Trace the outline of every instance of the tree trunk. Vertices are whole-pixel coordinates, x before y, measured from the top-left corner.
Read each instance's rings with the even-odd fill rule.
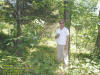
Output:
[[[78,48],[77,42],[78,44],[77,40],[78,42],[78,30],[76,25],[75,29],[76,33],[76,52],[78,51],[77,48],[78,50],[77,46]]]
[[[70,36],[70,32],[71,20],[71,4],[70,6],[71,1],[69,0],[64,0],[64,17],[65,25],[69,30],[69,36]],[[70,60],[70,38],[69,39],[68,50],[69,58]]]
[[[21,4],[20,0],[17,0],[16,7],[16,17],[17,29],[17,36],[18,38],[21,34]]]
[[[71,1],[69,0],[64,0],[64,17],[65,25],[69,30],[69,37],[68,50],[68,60],[70,64],[70,58],[71,54],[70,49],[70,32],[71,20],[71,4],[70,6]],[[68,63],[67,65],[69,65]]]
[[[17,0],[16,7],[16,18],[17,30],[17,35],[16,36],[17,38],[21,36],[21,24],[22,18],[21,20],[22,16],[22,12],[23,8],[22,10],[23,6],[23,0]],[[19,39],[17,39],[16,42],[16,50],[19,46],[20,43],[21,45],[21,40]],[[19,48],[16,53],[18,56],[22,56],[22,51],[19,49],[21,48]]]
[[[97,38],[96,45],[97,50],[100,50],[100,24],[98,24],[98,34]],[[99,12],[99,17],[98,15],[99,19],[99,23],[100,21],[100,9]]]

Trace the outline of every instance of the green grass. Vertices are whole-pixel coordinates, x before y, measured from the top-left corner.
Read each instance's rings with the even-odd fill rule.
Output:
[[[9,51],[5,50],[4,52],[1,47],[0,54],[0,58],[1,58],[0,62],[0,66],[2,70],[7,68],[7,72],[7,73],[10,72],[15,73],[15,74],[16,75],[99,75],[100,69],[100,58],[99,54],[94,54],[90,52],[86,52],[84,51],[82,52],[71,50],[71,53],[69,65],[68,67],[64,67],[66,66],[62,63],[59,64],[57,61],[56,47],[55,43],[49,42],[55,45],[53,46],[52,46],[48,44],[43,44],[42,46],[42,44],[37,46],[27,47],[26,45],[25,49],[26,50],[22,52],[24,52],[22,57],[17,57],[16,55],[12,55]],[[11,75],[15,75],[14,74],[11,74]],[[6,67],[10,67],[8,68]],[[4,73],[3,75],[5,75]],[[8,75],[9,75],[9,74],[6,74]],[[9,66],[10,65],[12,66]],[[21,74],[18,74],[19,73]]]

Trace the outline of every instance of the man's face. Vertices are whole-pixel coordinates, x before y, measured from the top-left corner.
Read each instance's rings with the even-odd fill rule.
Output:
[[[60,21],[59,24],[60,24],[60,28],[63,28],[64,26],[64,21]]]

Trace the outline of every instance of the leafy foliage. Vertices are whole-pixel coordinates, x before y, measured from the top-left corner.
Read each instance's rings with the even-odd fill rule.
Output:
[[[71,36],[71,50],[70,63],[68,68],[67,70],[63,63],[59,64],[56,59],[56,45],[51,43],[54,47],[46,46],[51,42],[47,43],[50,38],[54,43],[54,37],[48,36],[50,32],[54,30],[52,29],[55,28],[57,24],[54,25],[53,28],[50,28],[50,24],[51,25],[59,20],[59,18],[63,18],[64,11],[64,7],[63,0],[22,0],[23,2],[21,6],[21,14],[20,18],[21,22],[21,35],[20,37],[16,37],[17,32],[16,13],[16,7],[14,7],[10,2],[6,3],[0,2],[1,5],[2,3],[2,9],[0,9],[0,59],[1,57],[0,64],[0,75],[1,75],[2,70],[8,69],[6,70],[13,73],[16,75],[18,75],[18,73],[20,73],[19,75],[67,75],[99,75],[100,59],[99,61],[100,57],[99,51],[98,53],[93,53],[97,36],[97,28],[99,19],[95,13],[96,8],[97,0],[71,0],[69,7],[71,7],[71,16]],[[49,37],[41,38],[42,33]],[[16,42],[18,39],[19,43],[16,48]],[[21,55],[18,58],[17,53]],[[41,41],[44,45],[40,45]],[[4,75],[5,75],[6,72],[4,70]],[[66,8],[67,11],[70,8]],[[46,35],[45,32],[49,32]],[[45,41],[47,41],[46,45]],[[50,31],[46,30],[49,29]]]

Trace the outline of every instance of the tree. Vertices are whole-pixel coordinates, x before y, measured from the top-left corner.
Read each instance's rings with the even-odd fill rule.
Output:
[[[97,9],[98,9],[97,13],[98,11],[98,20],[99,18],[98,27],[98,33],[96,43],[96,49],[99,50],[100,50],[100,0],[98,0]],[[98,51],[97,50],[97,52],[98,52]]]
[[[66,27],[69,29],[69,40],[68,49],[69,59],[70,57],[70,53],[69,55],[70,51],[69,53],[70,49],[70,32],[71,20],[71,16],[72,12],[71,14],[72,10],[71,12],[72,8],[71,10],[72,1],[70,0],[64,0],[64,19]]]
[[[52,13],[57,9],[56,6],[56,0],[16,0],[16,2],[12,2],[12,0],[8,1],[10,0],[7,0],[3,8],[0,12],[1,17],[0,18],[2,20],[6,23],[8,23],[10,25],[14,25],[13,27],[14,33],[12,35],[13,37],[11,38],[14,38],[14,42],[16,49],[20,46],[17,45],[21,44],[23,35],[25,37],[29,36],[27,37],[29,37],[28,40],[30,37],[29,38],[30,33],[32,37],[30,38],[36,39],[34,40],[37,41],[39,40],[34,38],[38,37],[39,35],[42,36],[38,33],[42,30],[42,24],[41,26],[37,25],[38,24],[33,21],[37,20],[40,21],[44,21],[46,23],[51,23],[51,21],[54,22],[54,20],[56,21],[55,19],[58,17],[54,14]],[[26,29],[26,31],[24,31],[23,30],[23,25]],[[21,53],[20,50],[19,48],[19,53]],[[27,32],[28,29],[29,32]],[[37,33],[38,35],[35,34]],[[33,40],[31,40],[33,41],[35,41]],[[36,42],[34,42],[32,42],[34,43]],[[34,29],[31,29],[32,28]]]
[[[96,44],[97,50],[100,50],[100,9],[99,11],[99,17],[98,15],[99,19],[98,30],[98,34]]]

